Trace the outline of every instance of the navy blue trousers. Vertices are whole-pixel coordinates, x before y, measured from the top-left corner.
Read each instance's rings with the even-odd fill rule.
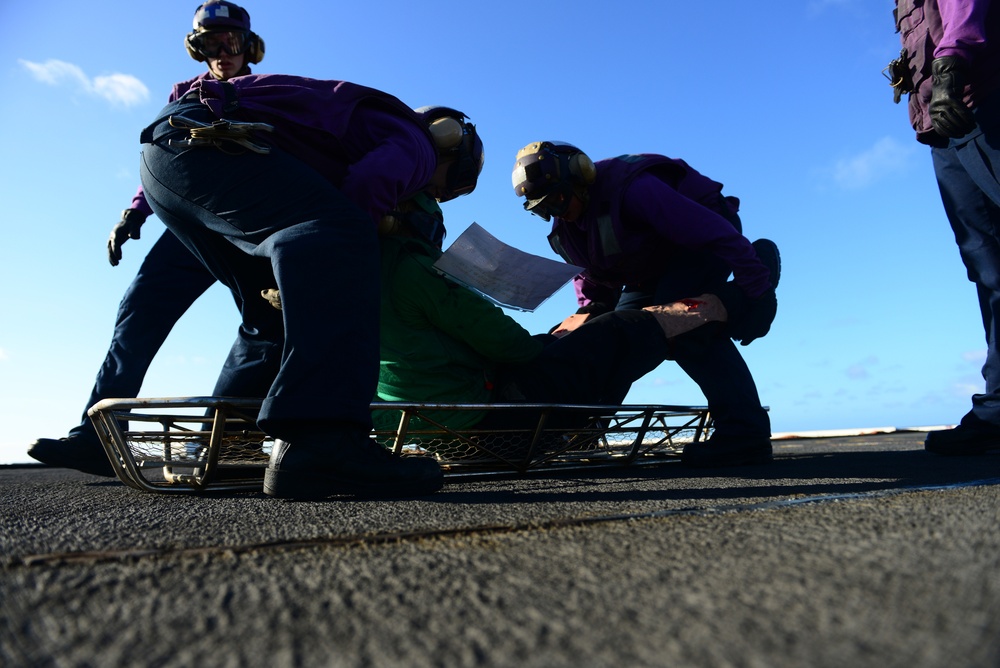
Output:
[[[669,355],[698,386],[705,396],[717,434],[738,437],[770,437],[770,423],[767,411],[762,407],[754,379],[737,347],[721,325],[710,323],[672,340]],[[728,279],[731,272],[727,264],[713,254],[704,251],[686,254],[672,261],[657,280],[644,285],[625,286],[617,309],[635,309],[657,304],[667,304],[682,299],[716,292]],[[742,229],[739,219],[733,216],[731,221],[737,229]]]
[[[538,358],[527,363],[503,365],[498,371],[496,402],[504,402],[501,384],[513,383],[525,401],[536,403],[553,403],[615,405],[623,402],[633,382],[656,368],[666,357],[668,344],[660,326],[652,315],[643,311],[623,310],[603,314],[592,319],[576,330],[560,338],[552,337]]]
[[[148,368],[175,324],[187,310],[216,280],[200,261],[167,229],[152,246],[120,302],[110,347],[98,373],[79,425],[69,433],[95,435],[86,412],[92,405],[105,398],[126,398],[138,396]],[[280,360],[280,346],[266,340],[254,329],[243,324],[240,329],[212,393],[216,396],[258,397],[265,394],[277,371]]]
[[[150,205],[167,226],[239,300],[245,326],[277,344],[280,339],[273,325],[277,317],[282,322],[283,342],[280,368],[265,397],[258,421],[262,429],[271,435],[291,440],[305,430],[313,431],[335,426],[371,429],[370,403],[375,394],[378,372],[379,246],[375,227],[370,218],[320,174],[297,159],[277,149],[267,155],[246,152],[233,155],[213,148],[177,149],[164,141],[172,132],[164,120],[155,126],[153,143],[144,144],[140,168],[143,186]],[[259,295],[261,289],[276,285],[281,292],[283,311],[276,311]],[[164,112],[197,114],[199,105],[179,109],[177,104]],[[271,271],[261,272],[260,258],[266,259]]]
[[[634,310],[621,310],[599,315],[561,338],[550,337],[540,356],[528,363],[503,365],[497,369],[496,388],[492,400],[499,403],[546,403],[557,404],[618,405],[623,402],[633,382],[655,369],[665,358],[668,352],[668,343],[659,324],[651,314]],[[476,428],[531,427],[537,423],[537,412],[495,411],[490,413],[478,424]],[[557,412],[549,417],[548,427],[577,427],[581,421],[580,414]]]
[[[997,328],[1000,311],[1000,183],[997,176],[1000,171],[1000,91],[980,104],[974,111],[978,127],[963,138],[950,140],[948,148],[932,148],[933,163],[945,210],[970,279],[976,286],[987,346],[987,358],[981,372],[985,380],[985,392],[972,396],[972,409],[963,419],[963,423],[985,422],[1000,429],[1000,352],[997,348]]]

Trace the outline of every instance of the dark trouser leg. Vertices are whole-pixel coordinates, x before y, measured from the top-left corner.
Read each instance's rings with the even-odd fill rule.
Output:
[[[673,354],[678,364],[699,387],[704,394],[715,426],[715,434],[728,437],[770,437],[770,424],[768,415],[761,404],[754,380],[734,342],[710,325],[703,333],[696,330],[682,336]]]
[[[608,313],[591,320],[578,329],[546,346],[539,358],[529,363],[505,368],[503,375],[506,380],[514,383],[527,401],[535,403],[566,403],[616,405],[623,401],[633,382],[654,369],[666,358],[667,341],[660,327],[652,315],[642,311],[629,310]]]
[[[654,316],[642,311],[628,310],[603,314],[578,329],[546,346],[538,358],[529,363],[505,366],[498,374],[496,400],[502,403],[513,402],[567,404],[616,405],[622,403],[633,382],[653,370],[664,360],[667,353],[667,341]],[[508,411],[493,411],[479,424],[479,428],[530,427],[537,421],[537,415]],[[580,420],[579,416],[558,414],[549,420],[549,426],[575,426]]]
[[[213,396],[261,398],[266,395],[274,380],[280,367],[282,347],[280,340],[269,340],[262,338],[258,331],[248,332],[242,328],[228,355],[212,392]]]
[[[378,372],[379,338],[379,257],[377,236],[370,220],[358,210],[349,214],[336,214],[337,227],[321,222],[300,226],[274,235],[268,243],[282,299],[286,338],[281,368],[262,410],[261,423],[323,419],[355,423],[367,430],[371,429],[370,402],[375,395]],[[342,208],[353,209],[353,205],[344,198]]]
[[[975,132],[968,137],[953,142],[949,148],[932,149],[933,162],[944,206],[970,280],[976,285],[987,346],[987,359],[981,371],[985,380],[985,392],[973,395],[971,412],[962,423],[986,423],[994,428],[1000,428],[1000,352],[997,347],[997,324],[1000,313],[1000,187],[996,175],[1000,169],[1000,138],[1000,98],[995,96],[976,111],[982,132]]]
[[[215,279],[192,253],[167,229],[154,244],[143,261],[134,280],[127,289],[120,304],[111,344],[83,413],[81,424],[70,431],[70,435],[79,434],[96,435],[86,413],[87,409],[104,398],[137,396],[149,366],[173,327],[186,310],[214,283]]]
[[[216,277],[243,298],[245,323],[267,333],[271,326],[261,321],[263,311],[247,307],[255,297],[261,308],[271,309],[259,296],[261,276],[247,266],[248,256],[267,257],[282,295],[285,339],[280,369],[264,401],[259,422],[267,432],[279,437],[306,424],[319,431],[325,425],[352,424],[361,429],[371,429],[369,404],[375,393],[378,363],[378,246],[373,221],[316,172],[277,150],[269,155],[227,155],[210,148],[181,152],[146,144],[143,153],[142,176],[146,194],[157,213],[188,247],[195,251]]]
[[[212,393],[215,396],[244,397],[264,397],[268,392],[280,368],[284,336],[284,326],[281,312],[270,305],[260,294],[261,290],[277,288],[277,281],[271,270],[271,263],[268,258],[240,257],[238,261],[247,263],[246,276],[255,278],[252,283],[244,279],[247,292],[245,297],[234,290],[234,297],[242,315],[242,320],[237,337],[225,361]]]
[[[84,410],[80,424],[71,429],[67,439],[39,439],[27,450],[30,456],[52,466],[69,467],[98,475],[114,477],[114,473],[86,411],[101,399],[117,397],[133,397],[138,394],[148,367],[175,323],[187,309],[215,280],[199,261],[167,230],[153,245],[120,303],[112,341]]]
[[[754,380],[738,349],[721,328],[710,324],[687,333],[672,341],[670,356],[699,387],[704,394],[715,424],[715,433],[721,436],[770,438],[770,424],[768,416],[761,404]],[[656,281],[648,285],[625,287],[618,309],[637,308],[655,304],[667,304],[681,299],[714,292],[729,278],[729,268],[722,260],[708,253],[693,253],[672,262],[670,268]]]

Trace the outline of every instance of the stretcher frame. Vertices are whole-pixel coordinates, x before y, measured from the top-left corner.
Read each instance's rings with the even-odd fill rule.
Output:
[[[380,410],[399,413],[398,426],[373,430],[373,436],[380,444],[403,456],[422,455],[436,458],[448,479],[589,467],[625,466],[677,458],[686,443],[708,439],[713,425],[707,407],[666,405],[622,405],[391,403],[373,402],[373,418]],[[260,490],[274,439],[260,431],[255,422],[262,400],[218,397],[104,399],[87,411],[118,478],[128,486],[145,491],[166,493],[220,491]],[[451,429],[434,418],[441,411],[516,411],[531,414],[533,427],[521,429]],[[573,428],[551,426],[572,415]]]

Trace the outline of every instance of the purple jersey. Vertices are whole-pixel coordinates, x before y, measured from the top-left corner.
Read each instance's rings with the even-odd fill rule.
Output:
[[[375,224],[399,202],[424,190],[432,177],[437,165],[437,151],[425,123],[416,112],[393,96],[371,88],[339,80],[322,80],[286,75],[269,74],[235,77],[227,81],[206,78],[194,82],[182,102],[196,99],[216,118],[235,121],[267,123],[273,126],[274,132],[258,132],[256,139],[284,151],[313,168],[371,216]],[[178,112],[165,110],[161,115]]]
[[[730,222],[738,207],[738,200],[721,196],[722,185],[702,175],[681,160],[649,154],[620,157],[597,162],[597,178],[589,188],[590,199],[587,211],[575,223],[555,218],[551,238],[554,247],[569,261],[586,269],[574,281],[579,306],[597,302],[612,306],[617,304],[623,287],[656,278],[671,259],[688,250],[708,250],[729,264],[737,284],[751,297],[758,297],[771,287],[769,271],[759,260],[749,241]]]
[[[909,74],[914,90],[909,97],[909,110],[910,120],[921,142],[933,145],[944,145],[948,140],[935,133],[930,122],[929,107],[932,86],[931,65],[933,59],[948,56],[961,57],[971,66],[971,75],[965,94],[966,103],[973,107],[983,98],[1000,87],[1000,4],[985,0],[897,0],[896,13],[898,31],[909,62]]]

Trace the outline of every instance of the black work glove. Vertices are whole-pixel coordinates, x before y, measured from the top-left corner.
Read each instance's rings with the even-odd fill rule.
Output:
[[[773,287],[757,298],[751,298],[733,282],[728,282],[715,293],[721,300],[727,311],[727,334],[744,346],[748,345],[754,340],[767,334],[776,315],[777,301]]]
[[[107,243],[109,263],[113,266],[117,266],[122,258],[121,246],[129,239],[140,239],[140,229],[147,217],[145,214],[135,209],[125,209],[122,213],[122,218],[114,227],[111,232]]]
[[[976,122],[972,112],[963,100],[964,90],[968,78],[969,70],[968,64],[963,58],[956,56],[946,56],[932,60],[932,92],[929,107],[929,113],[932,126],[937,133],[946,137],[957,138],[965,136],[975,128]]]

